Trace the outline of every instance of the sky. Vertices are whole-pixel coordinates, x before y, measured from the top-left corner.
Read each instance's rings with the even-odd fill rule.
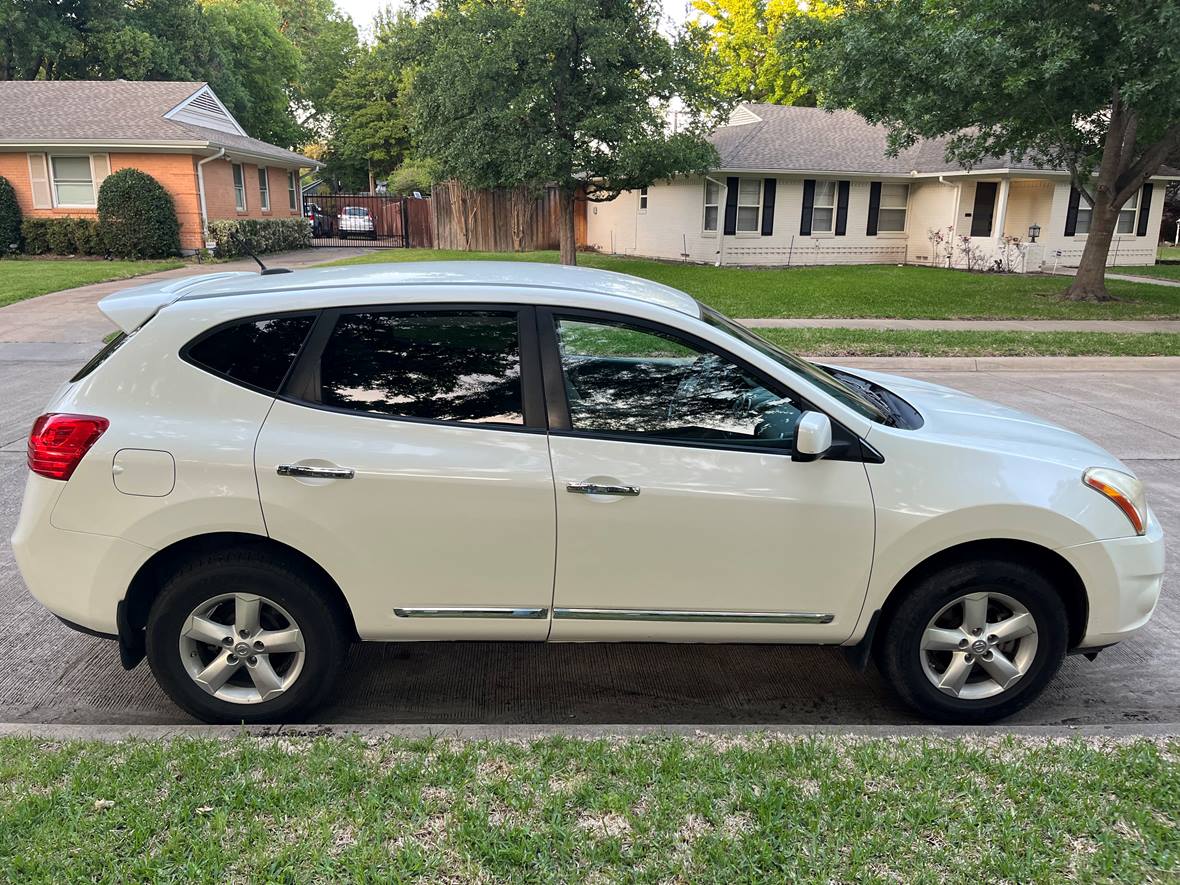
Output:
[[[397,0],[334,0],[338,9],[350,16],[361,32],[363,37],[367,37],[371,31],[370,27],[373,19],[377,12],[391,5],[395,8],[399,5]],[[689,0],[662,0],[665,18],[678,25],[686,20]]]

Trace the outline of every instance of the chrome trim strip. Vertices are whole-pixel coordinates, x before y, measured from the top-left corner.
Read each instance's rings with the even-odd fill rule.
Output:
[[[476,608],[451,607],[411,607],[407,608],[394,608],[394,614],[400,618],[500,618],[523,619],[545,619],[549,613],[547,608],[482,607]]]
[[[829,624],[835,619],[832,613],[789,612],[751,612],[611,609],[568,608],[555,608],[554,619],[613,620],[672,622],[758,623]]]

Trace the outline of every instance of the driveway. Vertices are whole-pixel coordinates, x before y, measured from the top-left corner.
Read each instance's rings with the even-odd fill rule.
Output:
[[[513,643],[405,644],[357,646],[337,700],[318,717],[325,722],[509,723],[887,724],[913,721],[872,671],[858,675],[833,648],[760,646],[552,645]],[[1135,639],[1107,651],[1094,662],[1071,657],[1040,701],[1011,721],[1030,724],[1180,723],[1180,602],[1177,597],[1180,550],[1180,370],[1066,371],[1008,367],[997,371],[920,371],[911,367],[949,365],[908,360],[906,371],[1038,414],[1088,435],[1129,463],[1147,483],[1153,507],[1169,534],[1169,567],[1163,600],[1151,625]],[[121,669],[114,644],[67,630],[26,594],[7,543],[16,519],[25,475],[24,436],[50,394],[98,345],[26,342],[0,345],[5,392],[0,401],[0,637],[0,722],[179,723],[192,721],[161,694],[144,664],[129,674]],[[91,323],[93,308],[80,304],[72,322]],[[0,342],[9,309],[0,309]]]

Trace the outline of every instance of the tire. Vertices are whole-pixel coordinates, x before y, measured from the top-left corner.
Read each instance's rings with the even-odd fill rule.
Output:
[[[195,558],[173,572],[151,607],[146,628],[146,654],[153,676],[175,704],[199,719],[212,723],[257,723],[301,721],[324,701],[338,680],[348,652],[350,636],[344,618],[324,591],[316,575],[267,551],[240,547]],[[205,682],[212,686],[227,670],[231,671],[215,692],[198,682],[198,675],[212,673]],[[242,636],[235,626],[256,624]],[[271,641],[274,653],[263,653]],[[257,598],[257,616],[250,618]]]
[[[883,624],[876,650],[878,667],[905,703],[923,716],[942,723],[985,724],[1012,715],[1034,701],[1059,669],[1068,646],[1069,619],[1060,595],[1042,573],[1021,564],[1000,560],[983,560],[950,566],[933,573],[908,590]],[[984,632],[976,633],[980,610],[986,611]],[[1034,633],[1023,633],[1032,623]]]

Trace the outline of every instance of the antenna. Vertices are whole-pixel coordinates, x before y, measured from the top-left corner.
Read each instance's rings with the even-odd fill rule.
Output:
[[[269,275],[287,273],[293,272],[288,268],[278,267],[268,268],[258,256],[254,252],[245,238],[235,231],[230,235],[232,240],[248,255],[257,263],[260,269],[260,275]]]

